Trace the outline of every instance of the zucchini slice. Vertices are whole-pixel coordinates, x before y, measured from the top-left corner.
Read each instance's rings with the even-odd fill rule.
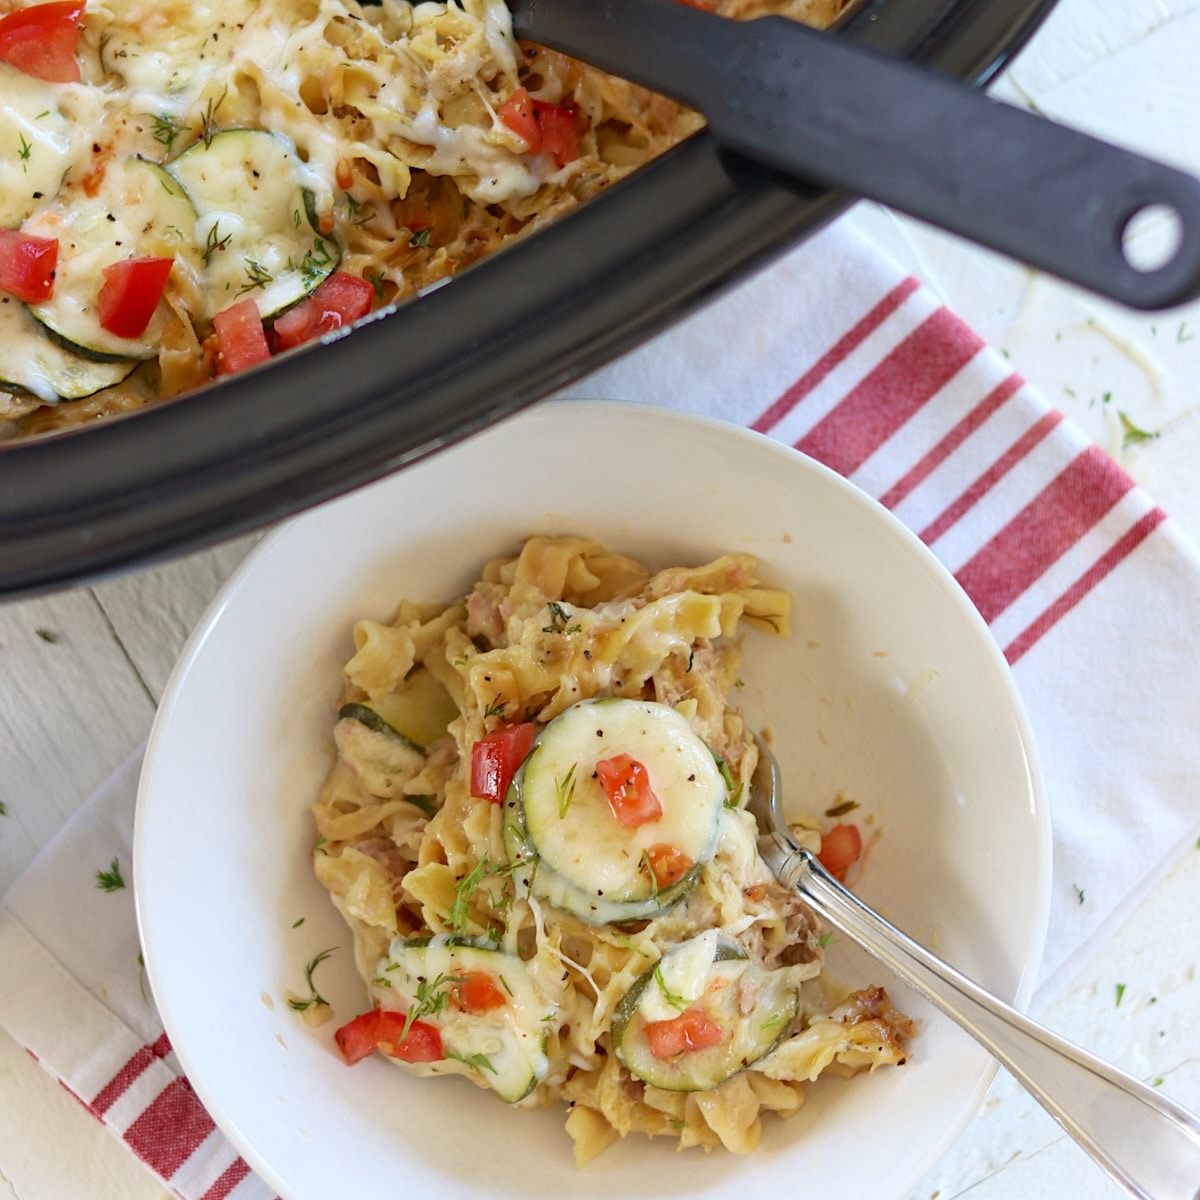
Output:
[[[0,61],[0,228],[16,228],[37,208],[40,202],[57,194],[71,161],[71,124],[59,111],[57,87]]]
[[[203,316],[209,318],[249,294],[265,319],[278,314],[310,294],[337,266],[341,253],[335,239],[318,233],[313,194],[304,184],[304,168],[291,143],[279,134],[253,129],[228,129],[193,143],[166,167],[187,192],[199,216],[196,226],[196,241],[203,257],[207,284],[207,306]]]
[[[52,341],[47,332],[30,314],[25,305],[10,296],[0,294],[0,386],[15,388],[31,394],[48,403],[81,399],[119,383],[138,366],[136,360],[126,359],[95,362],[73,353]]]
[[[89,195],[84,186],[67,182],[53,205],[35,212],[23,226],[23,232],[60,240],[54,295],[50,300],[29,309],[63,348],[99,363],[155,357],[169,314],[162,304],[139,339],[120,338],[101,327],[96,299],[103,281],[102,269],[120,260],[145,256],[177,256],[176,271],[198,266],[191,242],[197,216],[183,189],[159,165],[135,156],[107,164],[95,195]]]
[[[403,785],[422,770],[426,761],[423,749],[394,728],[374,709],[365,704],[354,702],[342,706],[338,711],[334,731],[335,743],[342,758],[371,794],[384,798],[405,797]]]
[[[799,991],[788,969],[768,971],[753,963],[736,942],[720,938],[716,931],[708,931],[673,948],[654,966],[640,976],[615,1008],[610,1029],[616,1056],[632,1075],[653,1086],[671,1091],[708,1091],[768,1054],[790,1030],[799,1010]]]
[[[407,676],[398,690],[384,697],[349,707],[367,710],[372,716],[357,713],[358,719],[382,732],[390,731],[400,735],[419,748],[425,749],[445,733],[451,721],[459,714],[457,706],[444,685],[426,667],[418,667]]]
[[[443,935],[428,939],[394,939],[386,956],[380,960],[371,995],[381,1007],[403,1012],[435,1025],[441,1036],[445,1058],[431,1063],[399,1064],[419,1074],[464,1074],[514,1104],[529,1095],[548,1071],[547,1044],[556,1009],[543,1000],[524,961],[488,944]]]
[[[686,895],[715,851],[728,788],[712,752],[682,716],[664,704],[620,699],[581,701],[547,724],[513,778],[505,803],[505,843],[510,859],[537,857],[529,888],[535,895],[591,924],[615,924],[657,916]],[[630,828],[618,822],[596,773],[598,763],[625,753],[645,767],[662,810],[660,817]],[[687,870],[667,886],[660,886],[648,864],[664,848],[677,852]]]

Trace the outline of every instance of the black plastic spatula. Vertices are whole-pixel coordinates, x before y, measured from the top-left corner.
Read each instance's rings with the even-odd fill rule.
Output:
[[[1159,310],[1200,296],[1200,181],[1180,171],[985,96],[964,84],[781,17],[734,22],[671,0],[510,0],[515,33],[679,100],[703,113],[719,144],[786,173],[865,196],[1134,308]],[[1160,211],[1172,217],[1177,236],[1169,255],[1148,266],[1129,261],[1126,234],[1135,215]]]

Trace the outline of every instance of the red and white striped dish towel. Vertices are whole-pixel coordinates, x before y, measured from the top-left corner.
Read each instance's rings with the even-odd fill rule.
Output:
[[[1131,905],[1200,832],[1192,781],[1200,776],[1200,644],[1194,636],[1200,604],[1200,559],[1149,496],[1054,411],[963,323],[841,221],[751,280],[642,348],[571,388],[569,395],[632,399],[705,413],[755,428],[831,465],[891,509],[929,544],[976,602],[1012,666],[1039,741],[1054,828],[1053,913],[1036,1005],[1049,999]],[[174,1061],[141,974],[132,899],[127,888],[98,890],[99,872],[129,874],[136,756],[83,808],[0,904],[0,1022],[185,1200],[259,1200],[270,1195],[213,1125]]]

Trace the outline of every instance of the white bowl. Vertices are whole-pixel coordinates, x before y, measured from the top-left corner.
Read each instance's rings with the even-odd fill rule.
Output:
[[[790,806],[819,813],[844,789],[881,828],[859,891],[870,904],[1001,996],[1021,1004],[1031,991],[1045,927],[1050,866],[1048,821],[1031,736],[1008,670],[970,602],[922,544],[880,507],[833,473],[777,443],[723,424],[636,405],[565,401],[540,407],[387,479],[311,512],[266,539],[229,582],[192,638],[166,692],[149,745],[137,807],[135,886],[148,975],[169,1036],[201,1100],[251,1164],[285,1200],[343,1200],[348,1195],[571,1197],[764,1195],[786,1185],[823,1197],[900,1198],[932,1165],[974,1113],[994,1072],[990,1059],[951,1023],[841,939],[830,956],[834,974],[848,984],[885,983],[921,1027],[908,1065],[848,1081],[821,1081],[792,1120],[767,1119],[762,1146],[750,1157],[687,1151],[631,1134],[582,1171],[575,1169],[561,1110],[515,1111],[462,1079],[418,1080],[374,1059],[347,1069],[331,1044],[332,1025],[309,1030],[286,1005],[285,994],[304,991],[304,965],[327,946],[341,949],[318,968],[317,983],[338,1014],[355,1014],[364,1002],[345,929],[308,867],[314,834],[309,807],[331,762],[331,716],[356,617],[389,618],[399,598],[447,600],[470,585],[483,561],[533,533],[582,532],[658,567],[743,550],[759,557],[762,578],[792,592],[795,616],[791,641],[747,637],[744,704],[753,723],[773,728]]]

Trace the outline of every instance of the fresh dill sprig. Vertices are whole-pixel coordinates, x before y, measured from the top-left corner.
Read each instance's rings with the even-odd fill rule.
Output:
[[[257,261],[246,256],[244,260],[247,278],[247,282],[239,288],[238,293],[240,295],[258,288],[264,288],[266,284],[272,282],[274,277],[267,268]]]
[[[654,869],[654,865],[648,850],[643,850],[639,862],[639,869],[647,875],[651,891],[651,898],[657,902],[659,894],[659,883],[657,874]]]
[[[474,894],[491,866],[486,852],[475,867],[455,885],[455,897],[447,909],[447,917],[455,933],[459,935],[464,933],[470,918],[470,907]]]
[[[575,775],[577,764],[572,764],[565,777],[560,780],[556,778],[556,792],[558,800],[558,811],[560,819],[565,818],[575,794],[576,780]]]
[[[202,121],[202,136],[206,149],[210,147],[213,139],[217,132],[216,116],[227,95],[228,87],[226,87],[215,101],[212,97],[209,98]]]
[[[549,624],[543,627],[542,632],[551,633],[575,633],[582,631],[582,624],[577,622],[569,626],[568,624],[571,614],[569,609],[561,603],[556,601],[549,601],[546,606],[550,616]]]
[[[410,1005],[398,1042],[403,1042],[415,1021],[423,1017],[440,1015],[445,1009],[450,999],[450,987],[454,984],[462,982],[463,977],[441,973],[433,981],[419,980],[416,989],[416,1003]]]
[[[682,1011],[688,1007],[688,1001],[682,997],[670,991],[666,984],[662,974],[662,966],[661,961],[654,966],[653,977],[661,992],[666,1003],[672,1007]]]
[[[327,1006],[328,1002],[317,990],[314,980],[314,973],[317,967],[335,952],[336,946],[324,950],[317,954],[305,967],[305,976],[307,985],[309,989],[309,996],[305,998],[293,997],[288,1000],[289,1007],[298,1012],[305,1011],[316,1006]]]
[[[727,790],[724,807],[728,809],[737,809],[740,805],[744,790],[744,785],[735,779],[726,759],[712,750],[715,762]]]
[[[187,132],[188,127],[179,122],[168,114],[162,113],[157,115],[146,114],[153,121],[152,136],[155,141],[164,147],[166,154],[170,153],[174,143],[181,134]]]
[[[444,1050],[445,1057],[458,1061],[479,1071],[487,1071],[493,1074],[498,1074],[495,1068],[484,1053],[478,1053],[468,1056],[461,1055],[451,1050]]]
[[[227,248],[232,238],[232,233],[228,234],[223,237],[219,236],[219,221],[214,221],[209,228],[206,238],[205,248],[202,254],[202,258],[205,266],[209,265],[213,255]]]
[[[327,269],[333,262],[333,256],[328,245],[324,239],[317,237],[314,241],[311,249],[307,251],[301,261],[299,269],[307,284],[316,285],[327,273]]]
[[[1119,411],[1117,415],[1122,428],[1122,448],[1125,449],[1138,444],[1156,439],[1160,436],[1159,432],[1146,430],[1136,425],[1124,411]]]
[[[511,875],[528,864],[528,859],[522,857],[508,863],[497,863],[492,861],[485,852],[474,868],[455,885],[455,898],[447,908],[447,917],[455,936],[463,936],[471,917],[471,905],[475,894],[485,878],[496,876]],[[493,903],[493,912],[502,911]]]
[[[115,855],[108,870],[101,870],[96,872],[97,887],[101,890],[110,893],[126,888],[126,882],[121,871],[118,859]]]

